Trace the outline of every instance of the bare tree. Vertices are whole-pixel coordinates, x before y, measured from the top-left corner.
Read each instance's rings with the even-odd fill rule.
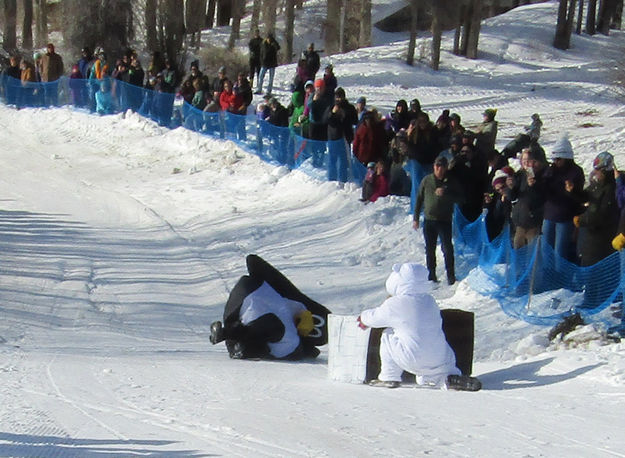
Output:
[[[214,25],[216,6],[217,0],[208,0],[208,4],[206,16],[206,21],[205,26],[210,29],[212,29]]]
[[[253,36],[254,30],[258,29],[259,27],[259,21],[261,9],[261,0],[253,0],[252,10],[252,14],[250,24],[250,36]]]
[[[419,5],[418,0],[412,0],[409,2],[411,15],[410,20],[410,34],[407,57],[407,65],[414,65],[414,57],[416,45],[417,32],[418,16],[418,7]]]
[[[4,0],[4,18],[5,28],[3,36],[3,49],[12,52],[17,48],[16,23],[17,19],[17,5],[16,0]]]
[[[186,33],[192,35],[191,42],[191,46],[200,46],[200,33],[204,26],[205,22],[205,15],[207,4],[207,0],[185,0],[185,25]]]
[[[263,0],[263,5],[262,14],[263,20],[265,27],[265,34],[271,33],[275,35],[276,17],[277,4],[277,0]]]
[[[576,35],[580,35],[582,30],[583,14],[584,0],[579,0],[578,14],[576,26]]]
[[[146,45],[148,50],[153,51],[157,50],[158,43],[157,34],[157,10],[158,0],[146,0],[145,13],[146,41]]]
[[[617,11],[617,0],[602,0],[600,5],[597,26],[598,32],[605,35],[609,35],[609,31],[612,26],[613,20],[616,15]]]
[[[161,0],[159,15],[160,23],[160,29],[159,33],[161,41],[160,49],[164,49],[168,58],[177,65],[178,69],[184,67],[180,61],[180,53],[184,39],[185,32],[184,23],[184,0]]]
[[[24,17],[23,21],[22,34],[22,47],[26,49],[32,49],[33,45],[33,31],[32,27],[33,19],[33,0],[23,0]]]
[[[588,5],[586,19],[586,33],[593,36],[596,32],[596,14],[597,0],[589,0]]]
[[[463,43],[461,47],[463,52],[462,54],[471,59],[477,59],[479,35],[481,27],[482,11],[482,0],[470,0],[469,5],[466,11],[466,17],[464,23]]]
[[[245,4],[244,0],[232,0],[233,4],[233,11],[232,24],[231,31],[228,43],[228,49],[234,49],[235,44],[236,40],[240,38],[240,29],[241,19],[244,14],[245,10]]]
[[[293,54],[293,36],[294,32],[295,12],[295,0],[286,0],[285,11],[285,62],[289,64],[292,60]]]
[[[453,49],[453,53],[456,55],[461,55],[460,48],[460,44],[462,33],[462,28],[463,20],[465,13],[466,5],[461,2],[456,9],[456,26],[454,34]]]
[[[432,18],[431,29],[432,36],[431,53],[431,58],[430,67],[434,70],[438,70],[440,62],[440,51],[442,35],[442,31],[441,22],[443,15],[447,14],[447,8],[443,1],[433,1],[431,4],[431,14]]]
[[[328,55],[337,53],[339,51],[340,37],[340,13],[341,9],[340,0],[327,0],[326,26],[325,35],[325,51]]]
[[[43,47],[48,41],[48,29],[47,0],[36,0],[35,5],[35,47]]]
[[[360,23],[360,31],[359,42],[361,47],[367,47],[371,46],[371,6],[371,0],[361,0],[362,17]]]
[[[362,0],[343,0],[343,21],[341,45],[341,52],[348,52],[359,48],[360,31]]]
[[[556,29],[553,45],[555,48],[565,50],[569,48],[570,44],[570,34],[567,33],[568,29],[567,24],[567,15],[569,3],[570,0],[559,0],[559,4],[557,20]]]
[[[233,0],[218,0],[217,5],[217,26],[226,26],[230,24],[230,20],[233,16]]]

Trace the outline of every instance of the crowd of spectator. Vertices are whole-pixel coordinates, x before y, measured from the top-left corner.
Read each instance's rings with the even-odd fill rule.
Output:
[[[181,74],[172,62],[154,51],[145,71],[137,54],[130,49],[112,63],[102,48],[83,48],[81,58],[72,65],[69,84],[72,104],[89,108],[103,114],[112,112],[116,97],[125,97],[125,105],[136,110],[146,102],[145,92],[134,93],[115,90],[117,81],[156,93],[178,94],[191,108],[204,112],[244,115],[250,112],[254,94],[262,94],[265,76],[269,75],[267,90],[254,109],[259,122],[289,129],[290,134],[328,144],[312,154],[313,165],[320,166],[325,161],[329,180],[347,182],[349,169],[363,185],[362,201],[371,203],[388,194],[410,196],[416,228],[422,211],[425,215],[424,230],[430,279],[436,281],[434,252],[437,238],[441,239],[449,283],[455,282],[451,236],[451,211],[456,203],[467,221],[474,221],[487,209],[485,220],[489,239],[494,240],[507,224],[511,229],[513,246],[518,249],[528,244],[540,234],[562,259],[584,266],[594,264],[625,245],[625,179],[614,166],[614,157],[608,151],[597,155],[586,181],[585,172],[575,163],[573,147],[565,135],[551,149],[549,158],[539,142],[542,122],[538,113],[532,115],[530,124],[500,151],[496,149],[497,133],[496,108],[485,109],[481,123],[474,130],[464,129],[459,114],[444,109],[434,122],[422,108],[418,99],[397,101],[393,110],[385,116],[360,96],[353,105],[338,82],[332,64],[325,64],[322,75],[319,55],[312,42],[299,58],[291,86],[291,96],[286,106],[271,93],[280,46],[271,34],[264,38],[256,30],[249,44],[249,73],[240,72],[232,79],[223,65],[213,78],[202,72],[198,61],[192,61],[187,75]],[[56,105],[58,90],[55,84],[64,73],[63,60],[51,42],[43,54],[36,53],[33,60],[12,56],[4,74],[22,83],[22,97],[34,96],[33,82],[47,83],[40,97],[44,105]],[[293,161],[284,148],[281,159],[286,164]],[[245,138],[245,128],[242,123],[236,128],[240,138]],[[509,162],[519,155],[520,165],[516,171]],[[288,137],[280,140],[281,149],[288,143]]]

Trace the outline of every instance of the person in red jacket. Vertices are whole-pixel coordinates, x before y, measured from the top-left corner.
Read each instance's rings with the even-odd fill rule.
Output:
[[[219,97],[219,103],[222,110],[225,111],[236,114],[243,114],[241,110],[244,106],[243,99],[240,95],[236,94],[233,90],[233,86],[230,80],[224,81],[224,87]]]
[[[376,119],[373,112],[369,112],[364,115],[363,121],[357,129],[354,137],[353,146],[353,152],[356,157],[364,166],[371,162],[376,162],[385,156],[385,145],[386,135],[383,124]]]
[[[360,200],[366,203],[370,202],[374,202],[380,197],[384,197],[388,196],[390,192],[389,185],[389,181],[386,172],[386,165],[384,160],[378,160],[376,164],[372,162],[368,164],[367,173],[363,182],[363,188],[362,197]]]

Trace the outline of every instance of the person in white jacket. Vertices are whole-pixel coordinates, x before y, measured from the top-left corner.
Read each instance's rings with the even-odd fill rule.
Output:
[[[430,292],[431,285],[428,279],[428,271],[423,265],[412,263],[394,265],[385,285],[390,297],[377,308],[364,310],[358,318],[360,327],[386,328],[382,335],[380,347],[381,370],[377,380],[370,381],[370,385],[394,388],[400,385],[403,370],[415,374],[417,385],[428,385],[441,388],[460,389],[474,391],[482,387],[477,379],[462,375],[456,364],[455,354],[447,342],[442,327],[442,319],[439,307]]]

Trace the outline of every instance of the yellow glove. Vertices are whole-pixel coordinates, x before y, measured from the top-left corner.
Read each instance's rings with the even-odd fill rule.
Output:
[[[298,321],[297,326],[298,334],[304,337],[308,336],[314,327],[313,317],[311,311],[306,310],[302,312],[297,316]]]
[[[575,226],[575,227],[579,228],[580,226],[580,217],[581,216],[577,215],[573,217],[573,222]]]
[[[612,245],[614,249],[618,251],[622,250],[625,246],[625,236],[623,233],[619,233],[612,241]]]

